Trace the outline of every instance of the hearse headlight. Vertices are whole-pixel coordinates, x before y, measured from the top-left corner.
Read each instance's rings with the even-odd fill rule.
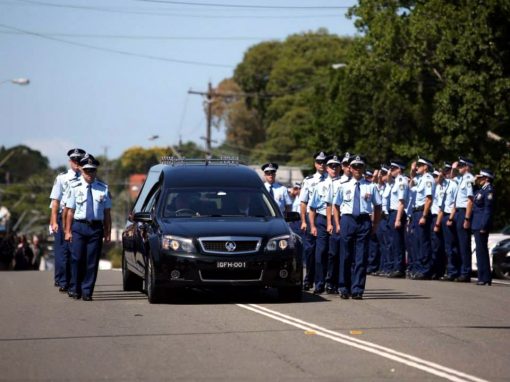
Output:
[[[191,253],[195,251],[195,248],[191,239],[175,236],[169,235],[165,235],[162,239],[162,248],[166,250],[176,251],[183,252]]]
[[[275,237],[270,239],[267,244],[266,246],[266,250],[271,251],[275,251],[282,250],[282,251],[288,248],[294,248],[295,243],[294,238],[293,238],[289,235],[285,235],[283,236]]]

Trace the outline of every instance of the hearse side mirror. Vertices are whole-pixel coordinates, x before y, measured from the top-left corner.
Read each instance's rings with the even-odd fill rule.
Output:
[[[297,212],[285,212],[285,221],[290,222],[299,221],[300,219],[300,214]]]
[[[152,222],[152,217],[150,212],[138,212],[134,214],[133,219],[136,222],[148,223]]]

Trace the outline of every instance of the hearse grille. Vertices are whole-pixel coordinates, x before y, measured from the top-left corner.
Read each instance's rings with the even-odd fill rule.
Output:
[[[255,253],[259,251],[262,239],[261,238],[245,237],[208,237],[206,238],[199,238],[198,240],[204,253],[214,254],[231,255]]]

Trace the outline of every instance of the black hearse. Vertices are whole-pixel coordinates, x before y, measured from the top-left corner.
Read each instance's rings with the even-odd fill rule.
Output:
[[[292,232],[286,222],[300,218],[295,212],[284,217],[264,186],[256,172],[233,159],[201,160],[177,160],[173,158],[163,158],[162,163],[151,167],[130,215],[122,237],[123,244],[122,265],[124,291],[144,290],[152,303],[175,294],[184,287],[245,286],[277,288],[280,299],[292,301],[301,300],[302,278],[302,244],[300,238]]]

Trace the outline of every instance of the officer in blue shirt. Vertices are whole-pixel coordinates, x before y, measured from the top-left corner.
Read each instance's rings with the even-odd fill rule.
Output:
[[[261,168],[264,173],[265,181],[264,186],[265,184],[266,189],[276,202],[282,213],[283,214],[291,209],[292,201],[289,195],[286,187],[275,181],[276,177],[276,172],[279,167],[277,163],[266,163],[261,166]]]
[[[418,175],[412,180],[416,187],[416,193],[412,215],[416,245],[415,272],[411,279],[418,280],[430,279],[432,275],[432,260],[431,237],[430,238],[432,219],[431,210],[435,189],[435,181],[430,173],[433,163],[428,159],[419,156],[417,162],[413,163],[412,172]]]
[[[471,170],[474,165],[473,161],[465,157],[460,156],[458,162],[452,165],[453,168],[458,168],[460,178],[455,199],[455,206],[451,212],[448,224],[455,224],[457,233],[460,262],[460,276],[454,280],[458,282],[470,282],[472,269],[471,262],[472,251],[471,250],[471,223],[474,193],[473,191],[474,177],[471,173]]]
[[[488,241],[489,231],[492,227],[494,196],[494,189],[492,183],[495,175],[488,169],[482,169],[477,177],[477,179],[481,187],[474,196],[473,207],[473,216],[471,228],[472,228],[475,240],[477,265],[478,271],[478,278],[477,285],[491,285],[492,280],[488,246]]]
[[[310,228],[308,222],[308,202],[311,197],[315,187],[320,181],[325,179],[327,175],[325,171],[327,153],[323,151],[315,153],[313,156],[316,172],[312,175],[306,177],[303,181],[300,196],[300,200],[301,204],[300,208],[301,224],[301,230],[305,235],[304,247],[305,267],[306,269],[303,286],[305,291],[310,290],[313,285],[315,277],[315,251],[316,237],[310,233]]]
[[[343,300],[351,297],[357,300],[361,300],[365,289],[366,277],[366,267],[368,255],[368,244],[370,234],[375,234],[381,215],[381,198],[376,185],[367,181],[363,176],[365,161],[361,155],[351,156],[350,167],[352,178],[341,186],[334,200],[334,213],[335,223],[340,226],[342,249],[340,255],[339,288],[340,296]]]
[[[458,184],[452,177],[452,166],[450,165],[443,168],[443,179],[440,185],[440,192],[442,195],[438,215],[435,226],[435,229],[439,229],[438,224],[442,232],[444,243],[444,249],[447,263],[445,275],[440,278],[441,281],[453,281],[460,276],[460,260],[458,252],[457,237],[455,226],[447,224],[451,213],[454,208],[455,198],[457,191]],[[449,162],[445,162],[446,166]]]
[[[335,293],[337,289],[337,279],[339,278],[334,279],[333,273],[337,274],[333,267],[338,264],[335,259],[335,255],[329,256],[329,250],[330,236],[333,232],[334,228],[332,223],[331,208],[331,204],[334,192],[333,185],[334,181],[339,180],[340,162],[337,155],[334,155],[326,157],[326,170],[328,177],[320,181],[316,186],[308,203],[309,211],[309,221],[311,234],[317,237],[315,251],[315,285],[314,294],[322,294],[326,288],[327,293]],[[330,273],[328,273],[328,265]]]
[[[375,263],[371,268],[370,259],[367,269],[367,273],[377,276],[386,276],[390,274],[391,270],[389,261],[390,251],[390,242],[388,233],[389,231],[388,223],[389,209],[389,198],[392,182],[390,175],[390,165],[382,164],[379,171],[375,176],[378,190],[381,196],[382,206],[381,220],[380,221],[376,233],[380,257],[379,263],[377,269]]]
[[[111,225],[111,216],[110,212],[112,204],[108,187],[105,183],[96,180],[97,169],[99,162],[91,155],[87,155],[81,160],[82,174],[80,182],[74,184],[67,202],[68,212],[66,228],[66,239],[72,243],[72,287],[69,291],[70,296],[77,299],[81,298],[85,301],[91,301],[97,276],[98,268],[102,247],[103,237],[106,243],[110,241]]]
[[[445,187],[445,180],[441,169],[435,169],[432,174],[435,182],[436,187],[431,208],[432,219],[431,230],[432,267],[432,279],[439,279],[445,274],[446,260],[443,236],[441,228],[441,221],[440,208],[444,199]]]
[[[293,188],[289,189],[290,194],[292,202],[291,212],[300,212],[300,201],[299,197],[301,189],[301,183],[299,182],[295,182],[292,187]],[[300,225],[299,221],[295,223],[299,223],[297,224]]]
[[[55,180],[50,196],[51,201],[50,206],[51,210],[50,225],[50,232],[54,234],[54,251],[55,255],[54,272],[54,285],[59,287],[59,291],[66,292],[68,289],[71,277],[70,260],[70,247],[64,239],[64,230],[63,225],[65,221],[63,217],[64,206],[61,202],[69,187],[70,183],[78,179],[80,175],[79,162],[81,158],[85,155],[85,151],[79,148],[68,150],[67,155],[69,158],[69,170],[58,175]]]
[[[406,165],[401,160],[395,159],[390,161],[390,174],[392,179],[392,183],[389,195],[389,212],[388,225],[390,245],[390,256],[389,260],[390,270],[388,277],[393,278],[405,278],[405,237],[407,217],[405,208],[409,198],[409,188],[407,178],[402,175]]]

